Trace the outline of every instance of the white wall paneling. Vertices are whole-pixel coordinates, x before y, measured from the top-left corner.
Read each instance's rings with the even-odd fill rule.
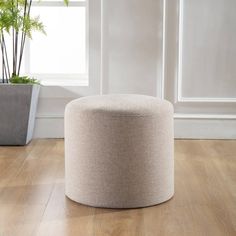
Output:
[[[183,138],[236,138],[236,84],[235,67],[232,62],[236,60],[236,48],[234,43],[236,36],[236,32],[233,28],[233,23],[236,19],[232,9],[236,9],[236,2],[232,0],[203,0],[198,1],[190,0],[184,0],[174,1],[166,0],[165,9],[165,45],[164,54],[165,86],[164,88],[165,98],[174,104],[176,116],[175,123],[175,131],[176,137]]]
[[[236,68],[234,63],[236,55],[236,47],[235,43],[236,39],[235,25],[236,15],[235,17],[236,2],[233,0],[222,1],[224,0],[200,0],[196,1],[192,0],[181,0],[179,8],[179,66],[178,70],[179,74],[178,85],[178,89],[179,99],[183,101],[217,101],[232,102],[236,101]]]
[[[110,0],[103,0],[103,71],[104,93],[134,93],[147,94],[156,96],[161,87],[160,80],[161,76],[162,56],[162,13],[162,0],[127,0],[112,1]]]
[[[118,1],[108,0],[90,0],[89,8],[90,12],[90,70],[89,87],[46,87],[42,89],[36,125],[35,137],[63,137],[63,122],[64,108],[67,102],[74,98],[91,94],[124,93],[135,93],[163,97],[173,103],[175,108],[175,137],[180,138],[236,138],[236,69],[235,65],[236,51],[236,33],[235,29],[236,15],[234,11],[236,4],[234,0],[144,0],[122,0]]]

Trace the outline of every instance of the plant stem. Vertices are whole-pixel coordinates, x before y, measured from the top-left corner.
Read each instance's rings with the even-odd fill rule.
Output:
[[[18,25],[16,24],[18,24],[17,20],[18,20],[16,17],[16,23],[15,21],[16,26],[15,35],[15,69],[14,74],[16,74],[17,68],[17,63],[18,55],[17,57],[18,51],[18,36],[19,34],[18,29]],[[18,10],[18,0],[16,2],[16,7]]]
[[[26,37],[26,29],[25,31],[24,26],[23,24],[22,34],[23,36],[21,40],[21,44],[20,55],[18,69],[17,75],[19,75],[21,66],[22,59],[24,50],[25,43]],[[25,17],[29,17],[32,4],[32,0],[29,1],[28,12],[27,9],[27,0],[25,0],[25,4],[26,4],[24,9],[27,11],[25,11],[26,13],[24,15],[24,20],[25,18]]]
[[[8,83],[8,79],[10,78],[10,70],[8,57],[6,45],[5,40],[4,34],[2,31],[2,41],[4,49],[6,64],[7,70],[8,72],[7,81]]]
[[[17,61],[18,57],[17,59],[18,49],[18,31],[16,31],[15,36],[15,69],[14,74],[16,74],[17,68]]]
[[[16,65],[15,67],[15,31],[13,27],[12,29],[12,36],[13,50],[13,68],[12,75],[14,75]]]
[[[21,35],[21,40],[20,45],[21,43],[20,50],[19,61],[17,74],[19,77],[21,65],[23,55],[24,43],[24,39],[23,41],[24,37],[24,27],[25,25],[23,21],[23,29]],[[24,11],[23,16],[24,14],[24,20],[26,16],[27,5],[27,1],[29,0],[25,0],[24,5]]]
[[[10,75],[10,71],[9,66],[7,53],[5,41],[3,31],[0,38],[0,39],[2,54],[2,61],[3,69],[2,67],[3,83],[7,82],[6,83],[10,82],[9,81]]]
[[[2,41],[1,37],[0,36],[0,40],[2,55],[2,83],[5,83],[4,74],[4,66],[5,68],[4,61],[4,53]]]
[[[6,83],[8,83],[8,80],[6,67],[5,58],[4,60],[4,71],[6,78]]]

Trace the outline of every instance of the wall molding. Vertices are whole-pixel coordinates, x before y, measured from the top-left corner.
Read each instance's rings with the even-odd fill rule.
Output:
[[[104,0],[101,0],[101,11],[100,9],[101,15],[101,40],[100,44],[101,43],[100,47],[101,51],[100,68],[100,94],[101,96],[104,92]]]
[[[175,134],[175,138],[188,139],[236,139],[236,131],[235,129],[236,125],[236,121],[235,116],[231,116],[227,115],[224,116],[220,115],[209,115],[207,116],[203,114],[194,115],[184,114],[175,114],[174,119]],[[41,116],[36,118],[36,125],[34,134],[34,138],[64,138],[64,120],[63,116],[59,115],[52,115],[48,116]]]
[[[174,113],[174,118],[177,119],[191,119],[208,120],[236,120],[236,115],[220,114],[186,114],[176,113],[175,115]]]
[[[212,103],[210,102],[217,103],[234,103],[236,102],[236,98],[224,97],[184,97],[182,92],[183,76],[182,78],[183,58],[183,53],[182,55],[183,47],[183,10],[184,0],[179,0],[179,6],[178,27],[178,52],[177,73],[177,84],[175,94],[175,103],[194,103],[198,102],[205,103]],[[163,31],[163,35],[165,35],[165,31]],[[165,54],[164,52],[163,55]]]
[[[165,97],[165,62],[166,58],[165,60],[166,41],[166,0],[163,0],[162,5],[163,3],[163,9],[162,7],[163,14],[162,21],[162,70],[160,84],[161,85],[160,92],[160,96],[163,100]],[[157,79],[157,83],[158,85],[158,81]],[[158,92],[158,87],[157,90]]]
[[[214,119],[221,120],[236,120],[236,115],[232,115],[224,114],[226,115],[220,114],[189,114],[179,113],[175,113],[174,115],[174,119],[209,119],[207,120],[211,119],[216,120]],[[64,115],[60,114],[52,114],[48,115],[39,115],[35,118],[38,119],[44,119],[48,120],[53,119],[64,119]]]
[[[179,98],[178,96],[178,102],[196,102],[207,103],[205,102],[210,103],[210,102],[215,103],[234,103],[236,102],[236,98],[228,98],[224,97],[220,98],[208,97],[209,98],[203,97],[184,97],[180,96]]]
[[[236,119],[221,119],[213,117],[214,118],[188,118],[184,117],[186,118],[176,118],[174,122],[175,134],[175,138],[184,139],[228,139],[228,140],[232,139],[236,139],[236,129],[235,131],[236,123]]]

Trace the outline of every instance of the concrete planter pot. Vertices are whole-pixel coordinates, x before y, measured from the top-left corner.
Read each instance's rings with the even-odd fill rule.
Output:
[[[0,84],[0,145],[25,145],[31,141],[32,139],[34,127],[38,98],[40,87],[40,85],[8,84]]]

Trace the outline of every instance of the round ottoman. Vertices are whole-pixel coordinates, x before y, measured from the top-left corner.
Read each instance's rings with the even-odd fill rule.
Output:
[[[102,96],[92,96],[80,98],[71,102],[66,106],[65,117],[65,187],[66,195],[71,199],[77,202],[95,207],[114,208],[136,208],[154,205],[166,201],[172,197],[174,192],[173,128],[173,106],[167,101],[148,96],[140,95],[104,95]]]

